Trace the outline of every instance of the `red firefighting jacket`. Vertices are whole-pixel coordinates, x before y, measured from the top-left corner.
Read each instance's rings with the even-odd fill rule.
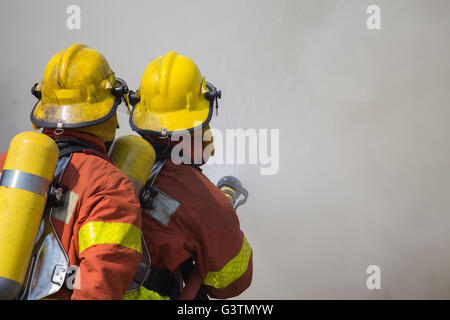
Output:
[[[54,138],[76,138],[89,143],[102,152],[101,153],[89,152],[74,153],[63,175],[61,183],[69,189],[65,193],[63,206],[54,209],[52,222],[59,238],[69,258],[69,264],[79,266],[73,292],[63,289],[50,297],[60,299],[121,299],[129,285],[137,269],[142,256],[141,241],[141,210],[133,185],[124,173],[107,160],[105,155],[106,149],[103,141],[90,135],[66,129],[63,135],[54,136],[51,129],[43,131]],[[0,156],[0,172],[3,168],[6,152]]]
[[[174,164],[171,160],[167,159],[153,186],[162,192],[161,206],[158,202],[155,206],[163,209],[150,211],[145,210],[142,218],[144,236],[152,261],[152,265],[161,268],[168,268],[172,273],[186,260],[190,257],[194,257],[197,272],[201,275],[208,294],[212,297],[221,299],[237,296],[250,286],[252,278],[252,249],[240,228],[239,220],[234,209],[224,194],[199,170],[191,166]]]

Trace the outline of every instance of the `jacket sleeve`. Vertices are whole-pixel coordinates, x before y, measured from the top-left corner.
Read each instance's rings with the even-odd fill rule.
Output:
[[[203,279],[203,283],[208,294],[214,298],[224,299],[233,297],[239,295],[249,287],[252,281],[253,261],[253,254],[251,245],[241,230],[238,218],[236,212],[225,197],[222,192],[218,190],[216,197],[216,204],[210,206],[204,214],[204,220],[198,227],[203,235],[197,248],[196,267]]]
[[[0,174],[3,170],[3,169],[6,158],[7,153],[6,152],[2,154],[0,154]]]
[[[141,252],[141,224],[140,207],[132,184],[126,177],[119,174],[109,174],[102,184],[95,187],[90,197],[84,199],[74,231],[73,240],[79,256],[80,264],[71,299],[77,300],[96,299],[121,299],[132,279],[137,269],[142,256]]]
[[[242,245],[238,253],[231,258],[221,269],[208,272],[202,283],[207,287],[207,292],[211,297],[219,299],[225,299],[237,296],[246,290],[250,286],[252,279],[253,264],[252,249],[245,236],[242,236]]]

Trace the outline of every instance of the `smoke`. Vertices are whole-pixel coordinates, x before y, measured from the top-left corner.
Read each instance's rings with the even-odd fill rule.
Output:
[[[279,150],[276,175],[261,175],[259,166],[238,163],[206,166],[204,172],[215,183],[224,175],[236,175],[250,192],[248,202],[238,210],[242,229],[254,250],[254,276],[252,286],[238,298],[257,299],[382,299],[449,298],[450,273],[449,232],[450,150],[448,146],[450,110],[448,106],[450,77],[450,3],[445,0],[402,0],[240,1],[212,2],[208,1],[142,2],[103,1],[76,1],[81,11],[80,29],[71,30],[66,27],[68,1],[7,1],[0,13],[0,35],[5,44],[0,49],[0,83],[1,87],[0,146],[5,151],[12,136],[24,130],[30,130],[29,113],[35,102],[29,91],[34,83],[41,80],[44,67],[53,54],[75,42],[83,42],[103,53],[118,77],[125,79],[132,90],[137,90],[143,70],[152,59],[173,50],[192,58],[209,81],[222,91],[218,117],[213,118],[210,126],[224,132],[228,129],[279,130]],[[368,30],[366,25],[368,5],[380,6],[381,30]],[[381,289],[368,290],[366,268],[372,264],[380,267]],[[119,135],[130,134],[127,115],[119,113]]]

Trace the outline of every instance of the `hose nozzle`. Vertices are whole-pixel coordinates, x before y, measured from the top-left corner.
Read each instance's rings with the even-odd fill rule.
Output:
[[[218,188],[222,190],[229,199],[234,209],[236,209],[247,201],[248,196],[248,192],[243,186],[240,180],[233,176],[226,176],[221,178],[217,184]],[[238,201],[242,194],[243,198]]]

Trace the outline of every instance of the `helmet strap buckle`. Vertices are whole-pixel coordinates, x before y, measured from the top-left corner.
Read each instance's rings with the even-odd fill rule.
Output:
[[[128,97],[130,104],[134,107],[140,100],[139,96],[138,96],[137,92],[135,92],[131,90],[129,90]]]
[[[209,82],[205,82],[206,86],[207,87],[209,91],[205,92],[204,95],[206,99],[213,102],[214,105],[215,103],[216,116],[218,116],[218,99],[222,98],[221,97],[221,90],[217,90],[217,88],[210,83]]]
[[[56,135],[60,135],[64,133],[64,129],[61,127],[63,127],[63,123],[64,122],[60,121],[57,123],[57,127],[54,131],[55,136]]]
[[[32,86],[31,91],[32,95],[36,97],[39,101],[40,100],[42,99],[41,84],[39,81],[38,83],[36,83]]]

